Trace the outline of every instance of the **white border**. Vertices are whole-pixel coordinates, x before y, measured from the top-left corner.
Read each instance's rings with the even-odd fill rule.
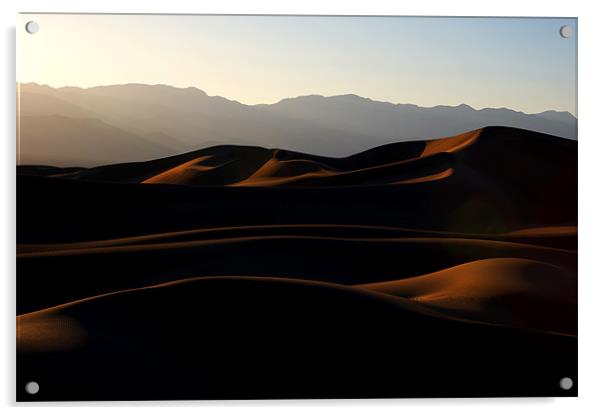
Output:
[[[14,66],[15,18],[16,12],[72,12],[264,14],[417,15],[504,16],[558,16],[579,18],[579,275],[580,282],[579,333],[579,398],[549,399],[471,399],[403,400],[189,402],[53,404],[41,409],[38,405],[23,406],[19,410],[26,413],[40,409],[49,414],[79,413],[84,410],[95,413],[105,413],[108,405],[116,413],[134,410],[146,413],[164,413],[167,406],[179,411],[196,411],[229,413],[241,410],[252,414],[279,413],[342,413],[349,414],[369,412],[398,414],[402,411],[409,413],[482,414],[501,414],[540,411],[551,414],[584,413],[601,413],[602,337],[600,329],[602,282],[599,259],[602,245],[602,190],[602,137],[600,77],[602,73],[600,46],[602,19],[598,2],[585,0],[528,2],[524,0],[508,0],[493,2],[466,0],[417,0],[410,2],[375,0],[339,0],[335,1],[315,0],[280,1],[276,0],[229,0],[196,2],[177,0],[92,0],[84,2],[80,0],[22,0],[18,2],[3,0],[0,4],[3,35],[1,62],[2,86],[0,113],[4,134],[0,148],[2,183],[0,263],[3,267],[0,307],[2,311],[0,342],[3,372],[0,376],[0,402],[11,411],[17,409],[14,404],[15,226],[15,196],[14,173],[15,151],[15,72]]]

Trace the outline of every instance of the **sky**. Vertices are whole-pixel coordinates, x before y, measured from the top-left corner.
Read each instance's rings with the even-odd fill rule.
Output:
[[[312,94],[326,95],[355,94],[376,100],[425,106],[468,104],[476,109],[505,107],[528,113],[536,113],[548,110],[568,111],[576,116],[576,48],[577,20],[568,18],[442,18],[416,17],[223,16],[97,15],[20,14],[17,23],[17,81],[45,84],[55,87],[68,86],[84,87],[130,83],[165,84],[180,87],[194,86],[212,95],[218,95],[247,104],[274,103],[284,98]],[[27,34],[24,25],[32,19],[39,24],[39,33]],[[560,37],[559,30],[564,24],[573,28],[573,37]]]

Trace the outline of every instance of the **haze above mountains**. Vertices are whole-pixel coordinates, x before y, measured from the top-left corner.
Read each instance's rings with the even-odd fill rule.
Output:
[[[275,104],[247,105],[218,96],[210,96],[196,88],[179,88],[163,85],[131,84],[95,87],[85,89],[73,87],[56,88],[29,83],[20,85],[19,100],[19,164],[33,164],[88,167],[113,163],[154,159],[222,144],[254,145],[269,148],[281,148],[325,156],[343,157],[387,143],[449,136],[487,126],[509,126],[536,131],[570,139],[576,139],[577,119],[568,112],[547,111],[537,114],[527,114],[503,108],[475,110],[468,105],[425,107],[376,101],[354,95],[327,96],[311,95],[284,99]]]

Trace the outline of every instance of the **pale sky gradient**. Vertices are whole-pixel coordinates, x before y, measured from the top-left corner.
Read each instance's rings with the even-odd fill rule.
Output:
[[[351,93],[377,100],[426,106],[468,104],[478,109],[486,107],[505,107],[529,113],[551,110],[568,111],[576,115],[576,19],[494,18],[225,16],[93,15],[38,15],[24,14],[17,17],[17,77],[19,82],[35,82],[54,86],[91,86],[130,83],[165,84],[181,87],[196,86],[211,95],[219,95],[248,104],[273,103],[283,98],[309,94],[334,95]],[[28,35],[23,28],[29,20],[38,21],[40,29],[36,35]],[[573,27],[573,37],[564,40],[558,33],[562,24]]]

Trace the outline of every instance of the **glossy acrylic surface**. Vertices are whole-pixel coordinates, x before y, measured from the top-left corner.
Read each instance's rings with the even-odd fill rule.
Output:
[[[18,19],[17,290],[17,397],[19,401],[554,396],[577,396],[577,198],[576,19],[492,18],[100,15],[21,14]],[[25,26],[33,20],[39,30],[28,34]],[[574,382],[568,390],[560,386],[566,376]],[[571,37],[561,36],[561,27],[570,27]],[[39,390],[32,392],[27,382],[38,382]]]

